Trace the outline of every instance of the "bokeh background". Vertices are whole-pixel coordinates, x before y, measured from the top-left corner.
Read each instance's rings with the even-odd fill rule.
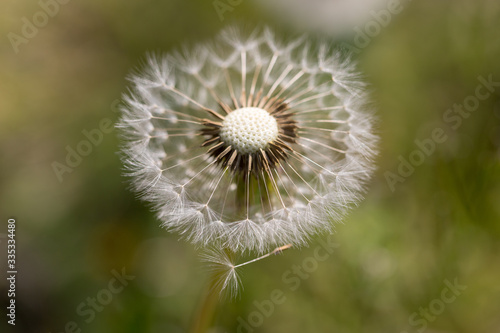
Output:
[[[0,171],[0,299],[2,303],[0,326],[2,332],[157,332],[188,332],[208,278],[193,247],[161,229],[152,212],[128,190],[117,152],[120,146],[114,130],[103,132],[103,139],[70,171],[57,178],[53,162],[65,164],[68,147],[73,150],[86,138],[83,132],[99,128],[102,122],[116,121],[119,98],[127,88],[126,75],[143,61],[146,51],[168,52],[188,41],[193,42],[209,39],[222,27],[235,22],[246,25],[269,24],[287,36],[306,31],[306,27],[251,0],[221,2],[230,8],[220,17],[211,0],[66,1],[34,35],[14,49],[8,37],[10,32],[21,36],[24,21],[42,10],[38,1],[3,0],[0,17]],[[500,82],[500,2],[496,0],[421,0],[401,3],[404,9],[353,55],[370,83],[379,118],[378,130],[381,140],[378,167],[365,200],[335,231],[336,250],[302,280],[298,289],[292,291],[282,275],[311,256],[325,234],[303,249],[294,249],[243,269],[244,290],[236,300],[223,300],[218,304],[210,332],[417,332],[500,332],[500,86],[454,131],[442,121],[445,111],[474,93],[480,76]],[[448,139],[392,191],[386,180],[387,171],[397,173],[400,155],[406,158],[417,148],[415,141],[429,138],[434,127],[446,128]],[[7,325],[6,237],[8,217],[17,220],[17,326]],[[123,269],[134,278],[88,321],[76,309],[90,297],[104,297],[110,280]],[[330,37],[334,44],[355,46],[356,28],[364,29],[366,22],[355,21]],[[268,300],[273,290],[282,290],[286,301],[276,306],[269,316],[254,314],[258,309],[254,302]],[[446,279],[467,287],[452,302],[439,306]],[[423,322],[417,312],[432,305],[435,310]],[[258,323],[252,329],[242,327],[241,321]]]

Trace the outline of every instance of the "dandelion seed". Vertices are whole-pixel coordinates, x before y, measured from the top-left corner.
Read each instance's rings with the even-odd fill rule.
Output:
[[[365,96],[365,86],[350,61],[321,42],[316,48],[303,37],[286,43],[268,29],[254,32],[247,37],[236,29],[225,29],[216,41],[162,57],[150,56],[144,70],[131,77],[132,89],[126,97],[119,126],[125,139],[124,161],[132,177],[135,190],[153,204],[164,227],[199,245],[227,249],[234,252],[255,251],[262,254],[272,248],[288,244],[299,246],[305,244],[312,235],[330,230],[334,221],[340,221],[350,207],[358,202],[372,171],[376,139],[372,129],[372,120]],[[238,278],[233,268],[223,284],[227,286]]]
[[[234,260],[227,251],[217,248],[211,248],[202,253],[201,259],[208,263],[208,268],[214,277],[214,288],[218,290],[222,293],[227,292],[231,297],[235,297],[240,289],[241,281],[240,277],[234,264]]]
[[[227,291],[231,297],[235,297],[238,293],[240,289],[241,281],[238,271],[239,268],[256,262],[266,258],[270,256],[280,254],[284,251],[289,249],[293,246],[290,243],[276,248],[272,251],[259,257],[253,259],[239,264],[234,265],[234,260],[227,251],[216,248],[209,249],[204,252],[201,257],[203,261],[209,263],[208,267],[212,272],[215,277],[215,288],[219,289],[222,293]]]

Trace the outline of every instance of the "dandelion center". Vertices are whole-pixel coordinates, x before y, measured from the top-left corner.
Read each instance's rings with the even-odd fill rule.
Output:
[[[269,114],[266,110],[254,107],[245,107],[233,111],[226,116],[223,122],[220,132],[220,138],[227,146],[231,146],[241,154],[252,154],[261,150],[265,150],[271,142],[275,141],[278,137],[279,131],[278,124],[275,118]]]

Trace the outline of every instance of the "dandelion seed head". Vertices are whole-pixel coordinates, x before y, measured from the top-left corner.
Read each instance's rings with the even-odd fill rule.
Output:
[[[163,56],[150,56],[144,69],[131,77],[132,87],[126,96],[119,125],[123,138],[123,159],[136,191],[154,207],[164,227],[201,246],[217,246],[240,252],[251,251],[264,252],[282,244],[305,245],[313,234],[331,230],[335,222],[341,222],[348,210],[360,200],[372,172],[377,138],[373,133],[373,119],[367,100],[365,84],[349,59],[322,42],[315,45],[302,36],[287,42],[267,28],[246,34],[233,27],[222,32],[217,40]]]

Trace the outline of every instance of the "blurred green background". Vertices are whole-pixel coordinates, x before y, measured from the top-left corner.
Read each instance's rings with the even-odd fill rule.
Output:
[[[336,230],[336,250],[303,278],[295,291],[282,275],[296,266],[309,261],[322,238],[300,250],[292,249],[280,256],[258,262],[243,270],[243,291],[238,299],[220,301],[210,332],[419,332],[500,332],[500,86],[454,131],[442,121],[446,110],[475,93],[479,75],[500,82],[500,4],[499,0],[413,1],[354,56],[371,86],[379,118],[378,129],[381,139],[378,167],[365,200]],[[71,321],[83,332],[187,332],[197,308],[207,277],[192,246],[161,229],[152,212],[128,190],[126,179],[122,176],[115,130],[109,131],[73,169],[58,178],[52,166],[55,161],[64,165],[68,147],[75,149],[85,138],[83,132],[98,128],[103,120],[117,120],[116,103],[127,88],[126,75],[141,63],[147,51],[167,52],[187,42],[205,41],[230,22],[242,22],[248,26],[267,23],[286,33],[295,33],[293,26],[262,10],[252,1],[243,1],[220,19],[210,0],[69,1],[15,52],[7,35],[11,32],[21,35],[22,17],[31,18],[42,9],[37,1],[3,0],[0,18],[0,137],[1,165],[0,184],[1,242],[0,266],[1,332],[64,332]],[[386,180],[387,171],[397,173],[400,156],[407,158],[417,147],[414,141],[429,138],[436,127],[446,128],[448,139],[392,191]],[[7,325],[6,237],[8,217],[17,220],[17,326]],[[136,277],[114,295],[106,291],[115,271]],[[255,304],[265,304],[274,289],[282,290],[285,300],[268,315]],[[445,280],[468,287],[448,303],[442,301],[442,293],[447,287]],[[107,303],[91,314],[79,315],[76,309],[88,310],[88,297],[99,297]],[[352,32],[336,42],[354,44]],[[419,310],[430,306],[427,318]],[[257,327],[244,328],[243,321]]]

